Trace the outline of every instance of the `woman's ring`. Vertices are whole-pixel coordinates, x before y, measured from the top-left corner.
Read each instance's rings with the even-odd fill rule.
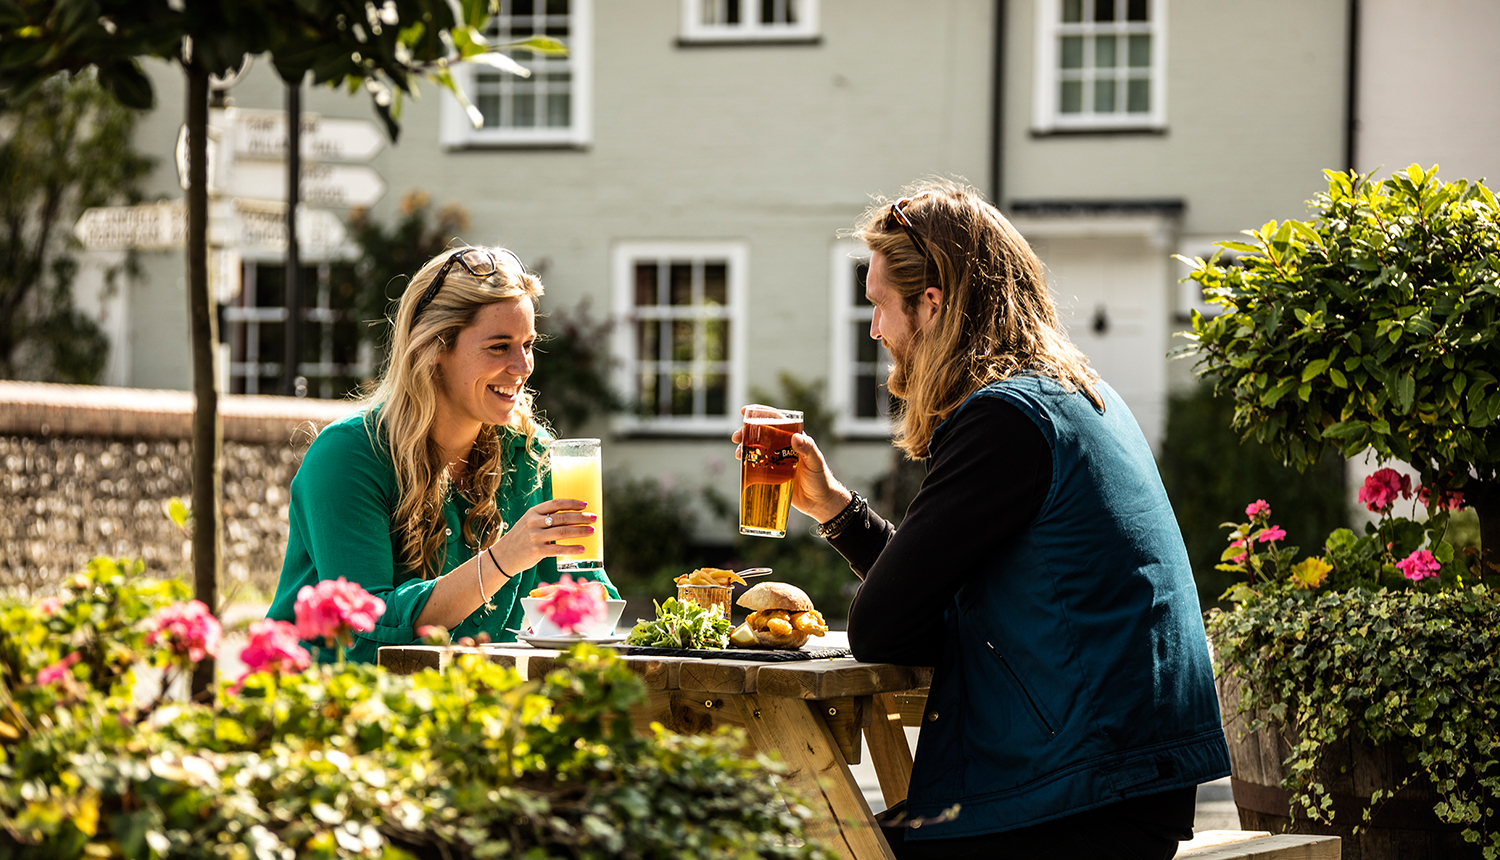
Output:
[[[549,515],[544,518],[544,527],[549,528],[553,525],[553,517]]]

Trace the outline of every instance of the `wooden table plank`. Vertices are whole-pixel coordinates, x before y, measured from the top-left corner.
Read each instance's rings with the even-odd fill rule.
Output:
[[[397,648],[382,648],[378,650],[377,664],[394,674],[409,675],[428,669],[440,670],[446,668],[457,654],[468,653],[481,653],[478,648],[414,645]]]
[[[1211,838],[1220,832],[1210,832],[1197,835],[1193,841],[1181,843],[1175,856],[1176,860],[1338,860],[1341,856],[1341,840],[1335,836],[1303,834],[1286,834],[1270,835],[1263,832],[1252,832],[1254,838],[1224,842]],[[1193,845],[1203,837],[1207,837],[1201,847]]]
[[[816,811],[827,811],[827,816],[816,815],[808,822],[807,837],[820,841],[845,860],[896,860],[823,719],[815,715],[807,702],[758,694],[729,697],[738,706],[749,737],[760,751],[777,751],[789,769],[783,778]]]
[[[878,693],[909,690],[930,685],[932,670],[928,668],[899,666],[891,664],[864,664],[849,658],[789,663],[762,664],[757,675],[757,693],[790,698],[825,699],[872,695]]]
[[[763,664],[749,661],[724,659],[684,660],[679,669],[678,687],[684,690],[732,694],[757,693],[758,671]]]
[[[891,808],[906,798],[913,765],[913,759],[904,729],[904,723],[893,693],[880,693],[872,696],[870,724],[864,729],[866,742],[886,806]]]

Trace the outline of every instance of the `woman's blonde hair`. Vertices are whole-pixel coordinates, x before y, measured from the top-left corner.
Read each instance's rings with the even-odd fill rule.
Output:
[[[446,539],[441,515],[450,481],[441,453],[430,435],[436,418],[437,357],[454,348],[460,332],[472,323],[481,307],[522,296],[536,307],[544,289],[539,279],[527,272],[513,253],[501,249],[479,248],[494,257],[495,273],[476,277],[458,259],[452,262],[436,294],[418,311],[424,295],[438,272],[454,255],[471,249],[451,249],[428,261],[411,280],[400,301],[391,329],[388,366],[366,401],[365,422],[374,444],[381,437],[388,445],[396,476],[398,500],[393,519],[401,564],[429,579],[441,574]],[[505,460],[509,440],[524,435],[527,455],[540,462],[534,441],[546,429],[533,411],[534,391],[523,388],[507,427],[484,425],[470,452],[463,475],[453,488],[472,504],[461,531],[468,546],[488,546],[502,523],[494,499],[507,471]]]
[[[1015,228],[973,188],[955,181],[925,180],[904,189],[900,205],[915,237],[902,226],[891,201],[882,200],[864,213],[853,235],[884,256],[885,286],[902,297],[903,311],[911,318],[927,288],[936,286],[943,294],[940,308],[923,331],[914,330],[908,358],[910,372],[899,408],[896,445],[916,460],[927,456],[932,433],[971,394],[986,384],[1020,374],[1037,374],[1055,379],[1070,390],[1081,390],[1101,410],[1104,404],[1094,385],[1098,379],[1059,322],[1041,262]]]

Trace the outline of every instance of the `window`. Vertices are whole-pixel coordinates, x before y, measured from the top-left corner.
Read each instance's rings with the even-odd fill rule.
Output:
[[[1164,24],[1166,0],[1037,0],[1037,58],[1034,127],[1041,132],[1077,130],[1158,129],[1165,125]]]
[[[833,326],[830,394],[836,414],[835,430],[839,435],[886,438],[890,435],[891,398],[885,388],[890,359],[883,345],[868,335],[874,309],[865,296],[868,256],[861,244],[844,242],[834,246],[832,257],[831,316]]]
[[[682,41],[687,42],[806,41],[816,40],[818,36],[818,0],[682,0]]]
[[[356,282],[353,265],[325,263],[301,268],[303,302],[302,351],[297,373],[306,379],[306,396],[322,398],[341,398],[353,391],[371,374],[372,350],[361,346],[354,307]],[[285,394],[283,371],[285,355],[285,268],[282,263],[244,262],[241,289],[229,302],[221,306],[221,338],[227,357],[229,383],[225,392],[239,394]]]
[[[615,346],[623,378],[621,388],[634,403],[636,415],[624,420],[622,429],[688,433],[723,432],[736,426],[743,393],[744,330],[741,323],[745,289],[747,251],[743,245],[724,243],[685,243],[681,244],[627,244],[616,247],[614,265],[616,316],[624,324]]]
[[[529,78],[474,63],[462,63],[453,69],[453,78],[482,117],[482,126],[476,129],[464,110],[452,96],[442,98],[442,144],[451,148],[494,145],[581,145],[588,142],[591,47],[591,0],[499,0],[499,10],[485,27],[485,36],[496,46],[537,36],[549,36],[562,42],[570,49],[567,57],[549,57],[524,50],[510,51],[512,57],[532,72]]]

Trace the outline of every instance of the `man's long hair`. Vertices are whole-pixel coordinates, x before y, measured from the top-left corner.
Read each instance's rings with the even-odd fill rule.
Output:
[[[885,285],[900,296],[909,320],[928,287],[942,290],[942,304],[923,330],[915,330],[902,366],[893,371],[892,393],[902,399],[895,444],[915,459],[926,458],[932,433],[970,394],[987,384],[1024,373],[1050,377],[1071,390],[1081,390],[1099,410],[1104,406],[1096,387],[1098,378],[1060,324],[1041,262],[1015,228],[972,187],[948,180],[926,180],[905,188],[901,208],[931,259],[924,257],[895,216],[891,201],[882,201],[865,212],[853,234],[885,259]]]
[[[374,444],[387,443],[396,474],[398,499],[392,523],[399,550],[399,562],[428,579],[440,575],[445,542],[442,511],[450,481],[438,446],[431,437],[436,415],[437,357],[454,348],[460,331],[472,323],[481,307],[518,296],[536,306],[544,290],[539,279],[525,271],[511,253],[490,248],[498,265],[495,274],[480,278],[470,274],[460,263],[450,267],[437,294],[414,321],[416,305],[438,271],[456,249],[450,249],[428,261],[412,278],[400,301],[392,326],[389,366],[366,401],[365,423]],[[497,538],[501,519],[494,499],[507,469],[505,455],[511,439],[524,435],[527,455],[540,461],[534,442],[545,429],[533,411],[534,391],[523,388],[507,427],[484,425],[469,454],[465,471],[454,489],[472,505],[462,527],[463,540],[471,547],[484,547]]]

